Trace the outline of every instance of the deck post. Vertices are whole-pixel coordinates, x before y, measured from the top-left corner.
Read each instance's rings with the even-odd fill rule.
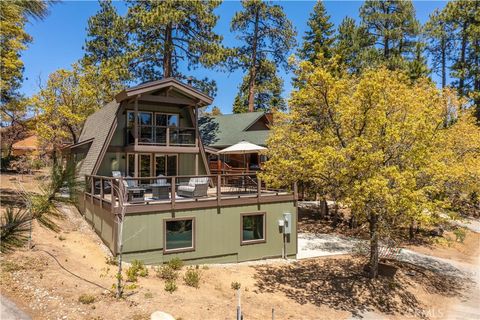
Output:
[[[257,176],[257,197],[260,198],[261,196],[261,178]]]
[[[176,190],[176,177],[172,177],[171,186],[171,200],[172,210],[176,209],[175,208]]]
[[[93,204],[93,197],[95,192],[94,185],[94,177],[92,176],[90,176],[91,180],[91,192],[90,194],[91,204]]]
[[[138,144],[138,129],[139,131],[138,122],[138,96],[135,97],[134,106],[134,143],[136,147]]]
[[[219,173],[217,176],[217,206],[220,207],[221,205],[221,176]]]
[[[116,203],[115,192],[114,183],[114,179],[112,178],[110,179],[111,189],[111,213],[114,213],[114,203]]]
[[[102,177],[100,179],[100,206],[103,210],[103,206],[104,190],[104,183],[103,183],[104,181]]]

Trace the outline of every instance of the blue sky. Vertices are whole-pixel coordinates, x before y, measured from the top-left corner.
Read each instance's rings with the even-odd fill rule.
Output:
[[[27,25],[27,31],[33,38],[33,42],[22,56],[25,66],[25,79],[22,90],[26,95],[31,95],[37,92],[40,78],[44,83],[50,73],[61,68],[69,68],[71,64],[83,56],[82,47],[85,41],[87,21],[89,17],[95,14],[99,7],[97,1],[65,1],[52,6],[46,19],[42,21],[34,21]],[[218,91],[213,104],[219,106],[223,113],[231,113],[233,100],[243,76],[241,70],[232,73],[218,72],[202,69],[197,69],[191,74],[202,77],[207,76],[217,81]],[[307,21],[315,2],[311,1],[282,1],[277,3],[283,6],[287,15],[297,30],[297,37],[299,44],[307,26]],[[217,8],[216,12],[220,17],[215,31],[223,36],[225,45],[232,46],[236,44],[236,40],[229,27],[233,14],[241,8],[239,1],[225,1]],[[346,15],[358,20],[358,13],[363,1],[325,1],[326,9],[331,17],[331,21],[337,26]],[[423,23],[428,19],[428,15],[436,8],[441,8],[447,3],[442,1],[415,1],[414,3],[418,20]],[[284,96],[287,97],[292,88],[290,81],[291,75],[281,71],[280,73],[284,80]],[[115,3],[121,13],[125,12],[125,4],[119,1]]]

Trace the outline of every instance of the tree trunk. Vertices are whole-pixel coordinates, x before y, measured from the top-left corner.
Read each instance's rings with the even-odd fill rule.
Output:
[[[445,36],[442,36],[441,41],[441,66],[442,88],[445,88],[446,84],[446,41]]]
[[[248,112],[254,112],[255,85],[257,69],[257,43],[258,39],[259,17],[259,11],[257,7],[255,15],[254,31],[252,47],[252,57],[249,82],[248,105]]]
[[[416,221],[414,220],[412,220],[409,227],[409,239],[412,240],[415,238],[416,230]]]
[[[460,96],[464,96],[465,92],[464,93],[465,81],[465,66],[466,68],[465,62],[466,58],[467,40],[467,34],[466,27],[467,29],[467,25],[466,21],[463,25],[462,32],[462,38],[460,54],[460,68],[461,70],[459,80],[459,88],[458,88]]]
[[[370,250],[369,271],[369,275],[372,279],[377,277],[378,275],[379,252],[378,245],[378,216],[371,212],[369,221],[370,233]]]
[[[166,25],[165,34],[165,50],[163,58],[163,77],[166,78],[172,77],[172,53],[173,49],[172,36],[172,24],[170,23]]]

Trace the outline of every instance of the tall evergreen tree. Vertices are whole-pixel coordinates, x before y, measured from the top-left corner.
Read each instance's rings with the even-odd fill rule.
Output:
[[[374,66],[379,60],[379,55],[374,46],[375,44],[375,37],[369,33],[366,27],[362,25],[357,26],[354,19],[347,17],[342,20],[342,21],[338,27],[334,48],[334,52],[339,58],[340,64],[346,68],[350,73],[359,74],[364,68]]]
[[[295,37],[296,33],[292,24],[287,18],[281,6],[268,3],[258,0],[243,0],[242,5],[243,9],[235,14],[231,23],[231,31],[238,33],[237,39],[241,41],[242,45],[238,47],[230,65],[230,70],[241,69],[248,72],[244,81],[240,88],[239,99],[246,97],[249,112],[264,108],[264,103],[260,101],[256,102],[255,99],[262,97],[257,92],[263,78],[271,79],[271,84],[277,91],[281,82],[270,68],[266,68],[270,62],[287,68],[287,56],[290,51],[296,44]],[[270,91],[270,96],[278,95],[273,91]],[[237,108],[236,111],[243,111],[243,108]],[[243,102],[235,105],[243,105]]]
[[[326,58],[332,58],[332,46],[335,39],[334,36],[334,24],[330,22],[330,17],[327,13],[323,1],[319,0],[315,5],[307,23],[309,29],[305,33],[303,37],[303,45],[298,51],[298,56],[303,60],[314,62],[316,58],[320,55]]]
[[[254,107],[253,111],[266,111],[277,110],[286,111],[286,103],[281,94],[283,90],[283,80],[278,76],[276,67],[274,63],[268,60],[264,60],[259,63],[259,67],[257,71],[257,76],[254,100]],[[233,113],[244,113],[249,111],[248,107],[248,94],[249,76],[248,74],[244,77],[240,87],[240,89],[234,101],[233,108]]]
[[[452,25],[448,23],[444,12],[437,9],[430,16],[423,29],[423,33],[426,40],[427,47],[426,48],[432,62],[432,70],[441,76],[441,85],[443,89],[447,84],[447,69],[451,55],[451,51],[453,50],[454,39],[452,35],[453,30]]]
[[[128,39],[128,33],[126,27],[126,23],[118,13],[111,0],[104,0],[99,1],[100,9],[95,15],[89,18],[87,30],[87,39],[84,46],[85,54],[83,63],[90,65],[99,65],[103,62],[118,58],[126,54]]]
[[[378,1],[372,0],[367,0],[362,6],[360,10],[360,17],[370,33],[374,36],[382,58],[382,62],[390,69],[408,69],[408,62],[414,60],[416,56],[418,37],[420,29],[420,25],[415,16],[415,11],[411,1],[389,0],[382,0]]]
[[[453,35],[455,43],[455,49],[453,53],[451,71],[451,76],[456,79],[453,84],[461,96],[467,97],[471,99],[475,105],[477,118],[480,120],[480,3],[477,1],[460,0],[449,2],[443,11],[446,20],[453,28]]]
[[[126,20],[119,15],[111,0],[103,0],[99,2],[100,8],[98,12],[88,20],[87,37],[84,47],[85,54],[83,58],[80,62],[81,68],[80,72],[98,86],[98,104],[102,105],[114,98],[114,95],[130,82],[134,80],[128,66],[129,60],[126,54],[128,50],[128,32]]]
[[[164,1],[148,0],[139,2],[133,1],[129,2],[129,9],[126,17],[130,28],[129,51],[130,67],[135,79],[142,81],[149,81],[160,78],[174,77],[181,78],[188,78],[185,74],[180,71],[180,66],[186,66],[189,70],[202,66],[208,68],[217,67],[226,57],[226,51],[221,44],[222,37],[213,31],[218,19],[213,10],[220,5],[221,1],[188,1],[168,0]],[[214,87],[211,83],[206,87],[210,88]],[[195,79],[199,82],[205,83],[206,81]]]

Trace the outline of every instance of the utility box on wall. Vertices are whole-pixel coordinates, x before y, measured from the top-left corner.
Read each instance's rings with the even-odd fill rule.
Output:
[[[290,213],[285,213],[283,214],[284,222],[284,227],[283,225],[284,230],[284,234],[291,234],[292,230],[292,214]]]

